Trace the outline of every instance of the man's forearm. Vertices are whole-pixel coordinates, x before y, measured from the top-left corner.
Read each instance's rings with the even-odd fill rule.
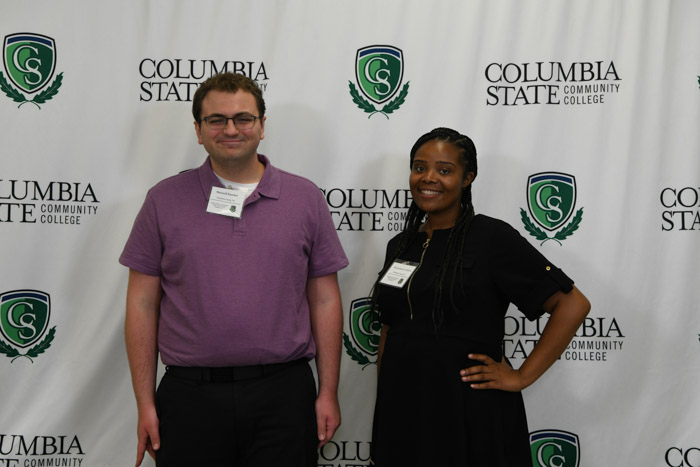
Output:
[[[337,393],[341,352],[342,328],[342,307],[336,274],[332,275],[311,279],[308,285],[308,293],[312,332],[316,346],[316,360],[319,383],[319,395],[322,393],[331,394],[335,397]]]
[[[139,409],[144,405],[150,405],[154,403],[157,361],[157,335],[161,292],[160,285],[160,278],[142,274],[132,270],[130,272],[127,296],[125,328],[125,340],[134,391]]]
[[[137,402],[140,408],[143,404],[149,405],[154,403],[154,397],[157,362],[157,323],[151,323],[149,319],[143,318],[145,313],[134,310],[128,310],[126,319],[125,328],[126,347],[133,387]]]
[[[339,306],[330,308],[325,311],[316,326],[318,329],[314,334],[317,350],[316,362],[319,382],[319,394],[324,393],[337,395],[341,350],[342,322],[342,309]]]

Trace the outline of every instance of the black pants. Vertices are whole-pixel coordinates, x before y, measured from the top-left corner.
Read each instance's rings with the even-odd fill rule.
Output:
[[[317,467],[317,432],[315,412],[316,387],[311,369],[307,363],[302,362],[262,376],[230,382],[209,382],[180,378],[166,372],[156,392],[156,405],[160,423],[161,446],[157,453],[156,465],[160,467],[189,466],[203,466],[268,467],[272,466]]]

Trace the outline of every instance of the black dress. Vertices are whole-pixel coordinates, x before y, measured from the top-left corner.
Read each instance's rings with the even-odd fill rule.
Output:
[[[398,288],[380,285],[378,303],[381,320],[390,327],[385,344],[379,377],[373,429],[372,459],[377,467],[440,466],[523,467],[532,465],[526,417],[521,393],[496,390],[475,390],[461,380],[458,370],[481,363],[467,358],[468,353],[485,353],[497,361],[501,361],[504,330],[504,316],[510,303],[514,303],[531,320],[543,314],[542,304],[558,290],[572,290],[572,281],[542,255],[508,224],[479,214],[473,220],[464,243],[462,267],[458,274],[461,282],[450,292],[449,280],[443,290],[443,318],[439,327],[435,326],[432,314],[434,297],[442,260],[450,230],[436,230],[426,247],[427,233],[419,233],[400,259],[421,263],[407,287]],[[398,245],[398,235],[387,246],[387,262],[393,257]],[[458,311],[448,304],[450,293]]]

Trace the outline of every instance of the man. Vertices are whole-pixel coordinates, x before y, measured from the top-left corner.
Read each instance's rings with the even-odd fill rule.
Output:
[[[125,335],[132,380],[138,408],[137,467],[147,449],[158,465],[316,466],[317,448],[330,440],[341,421],[337,396],[342,326],[342,312],[336,272],[348,264],[321,192],[310,181],[277,169],[256,149],[264,136],[265,104],[257,83],[241,75],[223,72],[208,79],[195,92],[192,109],[196,136],[209,155],[202,167],[163,180],[149,191],[119,261],[130,269],[127,295]],[[158,352],[167,368],[156,393],[155,388]],[[315,357],[319,382],[317,394],[308,360]]]

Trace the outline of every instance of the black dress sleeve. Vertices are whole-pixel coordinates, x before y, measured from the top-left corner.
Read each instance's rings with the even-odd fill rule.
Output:
[[[570,292],[573,288],[573,281],[564,272],[549,261],[511,226],[504,222],[499,221],[500,225],[494,229],[492,240],[492,249],[493,255],[491,263],[493,276],[499,288],[505,295],[511,303],[515,304],[530,320],[535,320],[544,313],[542,306],[556,291]]]

